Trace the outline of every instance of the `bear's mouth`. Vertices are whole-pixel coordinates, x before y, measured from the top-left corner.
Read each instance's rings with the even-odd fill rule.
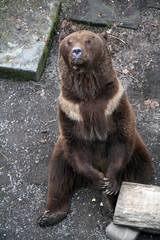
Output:
[[[73,69],[76,70],[80,67],[79,66],[73,65]]]
[[[79,59],[75,58],[71,60],[73,61],[71,62],[72,64],[72,68],[75,70],[77,70],[83,67],[84,65],[84,60],[81,58],[77,58]]]

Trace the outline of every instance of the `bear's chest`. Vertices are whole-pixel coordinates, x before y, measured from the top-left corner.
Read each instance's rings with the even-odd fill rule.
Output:
[[[75,137],[76,138],[89,141],[97,141],[95,140],[105,141],[112,130],[113,128],[114,122],[111,114],[106,114],[106,103],[102,101],[91,101],[93,102],[88,101],[79,103],[74,103],[70,101],[69,101],[61,95],[60,94],[59,101],[60,109],[64,112],[67,117],[65,121],[66,122],[65,127],[66,129],[67,123],[67,119],[68,119],[72,120],[71,135]]]
[[[75,130],[77,137],[90,141],[100,140],[102,141],[106,139],[108,135],[108,130],[107,126],[108,124],[108,120],[105,115],[105,109],[101,106],[94,103],[84,103],[80,105],[80,112],[82,119],[82,121],[77,122],[74,124]]]
[[[79,139],[89,141],[97,141],[95,140],[105,141],[108,135],[107,128],[106,130],[106,126],[104,123],[103,127],[95,125],[96,124],[89,124],[85,122],[81,122],[77,123],[77,121],[74,125],[73,131],[75,136]]]

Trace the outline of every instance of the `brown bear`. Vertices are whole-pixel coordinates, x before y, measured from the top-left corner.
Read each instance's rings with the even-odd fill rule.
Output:
[[[141,138],[136,130],[134,114],[125,92],[113,69],[111,56],[106,43],[107,38],[106,33],[98,34],[88,31],[79,31],[66,36],[62,33],[60,37],[59,56],[59,71],[61,79],[61,92],[58,102],[58,109],[60,136],[54,150],[50,165],[48,193],[46,208],[45,212],[39,217],[38,222],[40,226],[45,226],[54,225],[65,217],[70,211],[70,201],[74,188],[88,184],[101,189],[107,194],[109,200],[114,208],[122,181],[131,181],[141,183],[146,183],[152,172],[152,163],[148,152]]]

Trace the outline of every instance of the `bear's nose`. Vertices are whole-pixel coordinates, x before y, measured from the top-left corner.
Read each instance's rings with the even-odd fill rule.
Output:
[[[82,49],[80,47],[76,47],[72,49],[72,55],[77,58],[82,55]]]

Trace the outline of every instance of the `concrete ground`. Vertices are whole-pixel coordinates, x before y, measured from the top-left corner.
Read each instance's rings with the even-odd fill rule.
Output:
[[[59,134],[57,118],[57,108],[56,104],[60,89],[60,83],[57,66],[58,48],[58,39],[60,31],[70,32],[85,28],[97,32],[108,31],[108,44],[112,54],[114,65],[118,75],[128,94],[129,99],[135,112],[137,123],[137,128],[148,148],[151,155],[154,167],[154,172],[150,182],[152,184],[160,186],[160,164],[159,160],[160,152],[158,141],[159,139],[159,107],[160,97],[159,78],[160,74],[159,61],[160,38],[159,23],[159,10],[145,7],[141,9],[141,21],[137,30],[122,28],[118,28],[115,23],[110,30],[104,27],[97,27],[79,24],[69,21],[67,9],[67,0],[62,5],[61,14],[61,26],[54,37],[52,46],[44,72],[39,82],[30,81],[24,82],[14,82],[7,79],[1,79],[0,84],[0,96],[1,102],[0,106],[1,126],[0,169],[1,198],[0,239],[11,240],[28,240],[32,239],[37,240],[46,240],[50,239],[55,240],[108,240],[105,231],[106,226],[110,223],[111,218],[104,210],[102,204],[101,194],[98,190],[90,189],[82,189],[74,193],[71,205],[71,212],[66,219],[55,226],[46,228],[40,228],[36,222],[36,218],[41,214],[45,207],[48,179],[48,171],[51,154]],[[143,232],[139,235],[138,240],[159,240],[160,236]],[[74,1],[77,5],[84,1]]]

